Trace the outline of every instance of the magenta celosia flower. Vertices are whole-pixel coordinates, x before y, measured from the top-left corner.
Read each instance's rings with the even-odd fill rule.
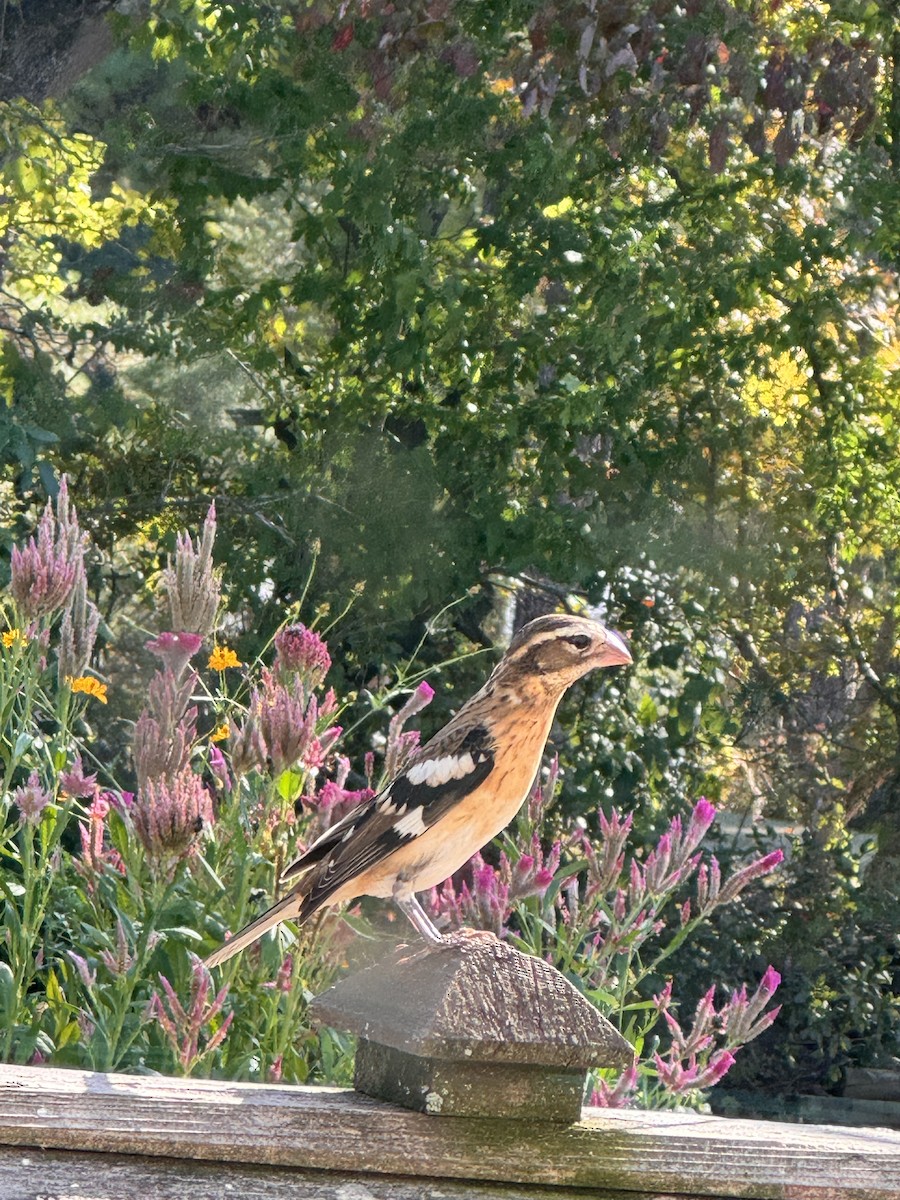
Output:
[[[729,878],[722,887],[719,897],[719,904],[727,903],[736,898],[751,881],[769,873],[783,861],[784,855],[782,850],[778,849],[746,865]]]
[[[418,730],[403,731],[398,727],[390,731],[385,749],[384,774],[387,779],[393,779],[409,765],[412,755],[419,746],[421,736]]]
[[[215,744],[210,744],[208,752],[210,769],[217,784],[226,794],[232,790],[232,784],[225,757],[222,752]]]
[[[347,789],[336,781],[325,781],[314,795],[303,797],[304,802],[317,811],[319,829],[323,831],[340,820],[353,809],[371,799],[375,793],[370,787],[355,790]]]
[[[192,745],[196,737],[197,708],[189,703],[198,679],[196,672],[191,671],[179,679],[169,668],[155,673],[148,688],[148,703],[135,724],[133,743],[133,753],[139,789],[152,779],[173,778],[188,765]]]
[[[229,718],[229,729],[228,742],[233,773],[237,779],[253,770],[261,770],[265,766],[267,751],[261,730],[252,709],[239,726],[233,718]]]
[[[298,674],[308,688],[315,688],[323,681],[331,665],[331,658],[325,643],[318,634],[300,623],[282,628],[274,637],[275,654],[274,670],[281,675]]]
[[[64,475],[60,481],[55,513],[49,500],[37,528],[37,536],[30,539],[24,548],[14,547],[11,554],[11,571],[10,592],[20,611],[29,621],[56,612],[66,605],[82,569],[86,537],[80,530],[75,509],[69,505],[67,481]]]
[[[134,966],[136,959],[129,949],[127,935],[121,917],[117,917],[116,938],[116,951],[102,950],[99,957],[111,975],[118,977],[125,975]],[[148,939],[148,945],[152,950],[151,939],[154,945],[159,939],[160,935],[154,931]]]
[[[405,720],[419,712],[430,704],[435,694],[434,690],[424,679],[416,687],[400,711],[400,717]]]
[[[91,970],[87,961],[84,957],[74,951],[70,950],[66,953],[75,967],[84,986],[88,990],[92,990],[96,983],[96,970]]]
[[[690,1061],[686,1067],[679,1061],[666,1061],[657,1053],[653,1054],[660,1081],[667,1090],[675,1094],[712,1087],[721,1079],[734,1064],[735,1058],[729,1051],[721,1049],[714,1052],[705,1065],[699,1064],[696,1060]]]
[[[173,629],[206,637],[213,630],[221,593],[220,585],[212,560],[216,528],[215,505],[211,504],[205,520],[200,540],[196,550],[189,534],[185,531],[177,537],[174,559],[170,558],[169,563],[163,575],[163,584],[168,596]]]
[[[502,880],[499,873],[482,859],[481,854],[476,854],[471,861],[471,886],[462,885],[469,892],[471,905],[477,915],[474,923],[479,928],[489,930],[500,938],[505,932],[504,923],[509,911],[509,885]]]
[[[97,774],[85,775],[81,756],[79,755],[74,760],[69,770],[61,772],[59,777],[60,789],[67,796],[82,798],[93,796],[96,790]]]
[[[86,578],[83,566],[79,565],[76,574],[76,580],[60,626],[58,653],[58,678],[61,685],[67,681],[80,678],[88,668],[95,644],[100,621],[100,613],[96,606],[88,599]]]
[[[303,689],[296,681],[289,687],[279,682],[265,669],[262,673],[263,688],[252,693],[250,710],[257,723],[274,775],[279,775],[301,759],[314,737],[318,712],[315,696],[307,704]]]
[[[53,797],[41,786],[38,770],[34,769],[30,774],[26,785],[18,787],[14,793],[14,799],[23,819],[27,824],[36,825],[40,823],[44,811],[51,802]]]
[[[200,778],[188,766],[171,778],[149,778],[140,790],[131,811],[132,822],[144,848],[152,870],[159,876],[170,876],[179,862],[193,852],[198,836],[213,820],[213,809],[210,794]]]
[[[591,1093],[589,1101],[590,1106],[608,1108],[624,1108],[632,1105],[639,1080],[637,1059],[633,1064],[619,1075],[613,1084],[607,1084],[602,1078],[598,1078],[596,1086]]]
[[[146,648],[159,658],[172,673],[177,680],[190,660],[200,650],[203,640],[199,634],[184,632],[162,632],[156,638],[145,643]]]
[[[278,971],[274,980],[266,982],[262,986],[267,989],[279,991],[286,994],[292,990],[292,984],[294,961],[293,956],[289,954],[283,959]]]
[[[559,867],[562,850],[561,842],[556,841],[545,859],[539,836],[536,832],[532,837],[530,853],[523,853],[510,869],[504,855],[504,861],[509,877],[509,899],[513,901],[531,896],[543,897],[553,880]]]
[[[125,867],[117,850],[105,847],[106,821],[110,810],[116,803],[116,797],[109,793],[97,793],[88,809],[88,819],[79,822],[79,831],[82,855],[74,863],[76,871],[85,879],[89,893],[95,893],[97,881],[107,867],[111,867],[121,874],[125,874]]]
[[[762,1011],[772,998],[780,985],[782,976],[770,964],[752,997],[748,997],[746,985],[742,985],[741,989],[733,992],[729,1001],[720,1015],[724,1030],[730,1042],[743,1044],[755,1038],[772,1024],[779,1014],[781,1005],[766,1013]]]
[[[146,1010],[147,1017],[159,1023],[176,1057],[178,1067],[185,1074],[189,1074],[203,1058],[210,1054],[224,1041],[233,1018],[233,1011],[216,1025],[216,1019],[222,1011],[228,990],[227,984],[210,1000],[211,976],[197,955],[191,954],[192,966],[191,990],[188,1008],[183,1006],[169,980],[160,973],[159,979],[163,995],[154,990]]]

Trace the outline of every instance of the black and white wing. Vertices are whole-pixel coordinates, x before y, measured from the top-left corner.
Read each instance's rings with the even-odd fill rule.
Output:
[[[431,743],[420,749],[406,768],[376,796],[351,811],[313,843],[304,854],[284,870],[283,880],[310,872],[308,889],[301,883],[305,898],[298,919],[303,920],[338,890],[421,835],[487,779],[494,766],[494,744],[487,728],[475,725],[454,739]]]

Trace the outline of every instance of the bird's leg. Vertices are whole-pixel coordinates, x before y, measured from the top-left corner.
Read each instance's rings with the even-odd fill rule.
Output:
[[[440,946],[445,945],[445,940],[413,893],[403,897],[395,890],[393,897],[398,906],[406,916],[423,939],[433,945]]]

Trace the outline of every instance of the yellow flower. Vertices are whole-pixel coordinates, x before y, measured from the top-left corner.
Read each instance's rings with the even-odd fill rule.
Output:
[[[82,676],[76,678],[68,677],[66,681],[69,685],[73,693],[83,693],[98,700],[103,704],[107,704],[107,685],[102,683],[94,677]]]
[[[210,735],[210,740],[213,742],[217,742],[222,741],[228,738],[230,731],[229,725],[227,722],[220,725],[214,729]]]
[[[12,629],[3,633],[0,637],[5,648],[11,648],[14,644],[21,643],[25,643],[26,639],[21,630],[17,629]]]
[[[242,665],[234,650],[223,647],[215,647],[209,657],[208,664],[209,668],[213,670],[222,671],[228,668],[239,667]]]

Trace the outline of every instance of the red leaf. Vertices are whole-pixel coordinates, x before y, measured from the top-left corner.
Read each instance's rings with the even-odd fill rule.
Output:
[[[335,35],[332,41],[331,47],[334,51],[339,52],[345,50],[353,40],[354,34],[354,24],[351,22],[342,27]]]

